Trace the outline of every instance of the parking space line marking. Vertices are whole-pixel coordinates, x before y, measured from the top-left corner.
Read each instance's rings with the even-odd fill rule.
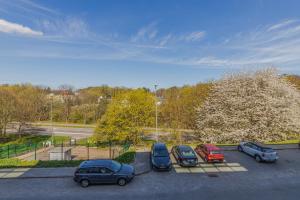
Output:
[[[191,168],[189,169],[191,173],[204,173],[204,170],[203,169],[199,167],[194,167],[196,168]]]
[[[239,167],[242,166],[238,163],[228,163],[226,164],[230,167]]]
[[[247,169],[241,166],[239,167],[231,167],[232,170],[236,172],[242,172],[249,171]]]
[[[233,172],[233,170],[229,167],[217,167],[217,169],[221,172]]]

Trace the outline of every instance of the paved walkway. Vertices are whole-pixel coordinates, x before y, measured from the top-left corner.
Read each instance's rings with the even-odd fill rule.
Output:
[[[138,175],[146,173],[150,171],[151,171],[150,162],[150,152],[144,151],[139,151],[135,153],[137,154],[136,155],[135,160],[133,164],[135,166],[136,174]]]

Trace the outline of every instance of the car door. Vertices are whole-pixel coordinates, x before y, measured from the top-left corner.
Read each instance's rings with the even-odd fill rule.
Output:
[[[243,151],[246,153],[250,155],[250,150],[251,152],[250,147],[250,143],[245,143],[243,146]]]
[[[99,177],[101,182],[104,183],[115,183],[117,181],[117,177],[115,173],[111,170],[108,168],[104,167],[100,167],[99,172]]]
[[[99,183],[99,167],[89,167],[88,170],[88,178],[91,183]]]
[[[258,146],[253,144],[252,147],[252,153],[253,151],[252,156],[259,155],[261,154],[261,148]]]
[[[254,145],[250,143],[248,143],[248,154],[252,156],[254,156],[256,153],[255,145]]]

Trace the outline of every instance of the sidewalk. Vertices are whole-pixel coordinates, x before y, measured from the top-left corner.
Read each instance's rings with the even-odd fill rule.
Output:
[[[141,150],[136,152],[135,160],[133,164],[135,168],[136,172],[136,175],[141,175],[147,173],[151,171],[150,162],[150,152],[144,151]]]
[[[74,172],[76,168],[71,167],[69,168],[18,168],[0,169],[0,179],[13,179],[13,178],[17,179],[36,178],[60,178],[73,177]]]

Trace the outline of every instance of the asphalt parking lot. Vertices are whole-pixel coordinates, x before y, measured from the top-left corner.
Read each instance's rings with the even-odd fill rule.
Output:
[[[300,193],[300,150],[295,149],[293,150],[279,150],[280,159],[276,164],[270,163],[258,163],[252,158],[242,153],[234,151],[225,151],[226,163],[234,163],[246,170],[240,171],[235,170],[221,171],[217,166],[211,165],[219,171],[207,172],[194,172],[190,171],[184,172],[178,172],[176,168],[169,172],[152,172],[135,178],[132,183],[125,187],[121,187],[113,185],[102,185],[92,186],[86,189],[82,188],[73,182],[71,178],[55,179],[35,179],[13,180],[0,180],[0,199],[75,199],[160,199],[259,199],[276,199],[299,199]],[[209,176],[212,174],[216,176]]]

